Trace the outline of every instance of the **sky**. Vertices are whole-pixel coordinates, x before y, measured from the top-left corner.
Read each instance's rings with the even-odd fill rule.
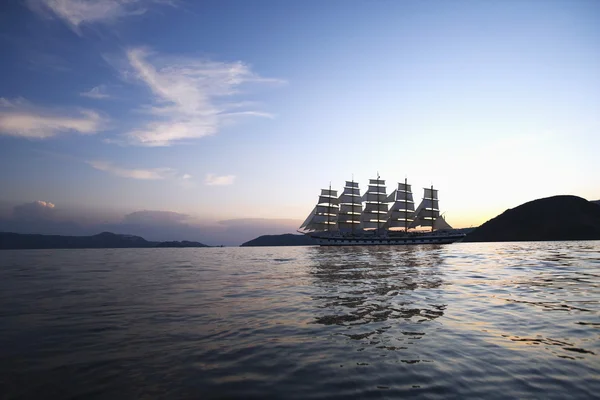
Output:
[[[457,228],[477,226],[507,209],[534,199],[567,193],[592,200],[600,198],[600,1],[382,1],[334,0],[323,1],[49,0],[3,0],[0,11],[0,230],[38,233],[89,234],[104,230],[138,234],[153,240],[203,240],[209,244],[237,245],[260,234],[293,232],[313,208],[321,188],[341,189],[347,179],[358,181],[363,191],[378,172],[390,190],[406,177],[420,199],[423,186],[439,188],[440,206],[448,222]]]

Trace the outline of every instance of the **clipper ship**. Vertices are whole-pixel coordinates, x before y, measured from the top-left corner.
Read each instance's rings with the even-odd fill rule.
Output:
[[[340,196],[336,195],[338,190],[322,189],[317,204],[301,226],[299,232],[316,239],[318,244],[325,246],[438,244],[452,243],[462,239],[465,235],[454,230],[445,220],[439,210],[438,190],[431,187],[425,188],[422,200],[415,211],[411,186],[407,182],[399,183],[397,187],[391,194],[387,194],[385,181],[377,175],[377,179],[370,179],[367,191],[361,197],[358,182],[347,181]],[[422,230],[430,227],[430,230]]]

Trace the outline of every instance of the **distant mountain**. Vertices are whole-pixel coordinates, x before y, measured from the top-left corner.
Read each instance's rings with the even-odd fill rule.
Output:
[[[305,235],[287,234],[283,234],[279,235],[264,235],[249,241],[242,244],[241,247],[262,246],[294,246],[315,245],[317,244],[315,240]]]
[[[594,201],[590,201],[593,203],[600,206],[600,200],[596,200]]]
[[[167,247],[210,247],[201,243],[184,241],[182,242],[154,242],[148,241],[141,237],[132,235],[115,234],[110,232],[103,232],[99,234],[91,236],[70,236],[27,234],[0,232],[0,249],[57,249],[61,248],[68,249],[95,248],[144,248]]]
[[[600,206],[578,196],[555,196],[532,201],[508,210],[483,224],[465,237],[464,242],[526,241],[569,240],[591,240],[600,239]]]

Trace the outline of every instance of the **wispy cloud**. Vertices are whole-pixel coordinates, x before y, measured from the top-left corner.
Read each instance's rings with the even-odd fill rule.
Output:
[[[107,121],[99,114],[92,110],[78,108],[74,109],[50,109],[35,106],[21,98],[10,100],[0,97],[0,134],[29,138],[43,139],[55,136],[62,133],[73,132],[81,134],[94,134],[102,130]]]
[[[144,180],[163,180],[172,178],[176,176],[176,171],[171,168],[134,169],[120,167],[106,161],[96,160],[91,161],[86,161],[89,165],[98,170],[107,172],[120,177]]]
[[[38,200],[33,202],[20,205],[14,207],[13,212],[13,216],[20,219],[41,218],[46,218],[52,216],[55,207],[54,203],[43,201]]]
[[[97,86],[96,86],[89,90],[90,91],[81,92],[80,95],[86,97],[94,99],[106,99],[111,97],[110,95],[106,93],[106,85],[102,84]]]
[[[124,76],[133,77],[148,87],[153,95],[153,104],[144,106],[143,110],[154,117],[142,127],[126,133],[126,138],[130,143],[147,146],[167,146],[183,140],[198,138],[216,133],[224,122],[242,116],[255,116],[273,118],[271,114],[254,110],[238,110],[249,102],[228,102],[223,100],[239,94],[239,87],[244,84],[282,83],[282,80],[261,77],[254,73],[249,66],[241,62],[218,62],[204,59],[182,58],[160,56],[143,48],[134,48],[125,52],[130,69],[123,72]]]
[[[145,14],[149,7],[155,4],[164,4],[175,5],[175,0],[26,0],[26,3],[31,10],[45,17],[58,18],[65,22],[74,32],[81,35],[80,27],[82,24],[105,23],[109,23],[125,17]]]
[[[178,178],[177,181],[180,186],[186,189],[190,189],[196,187],[196,183],[193,179],[192,175],[188,174],[184,174]]]
[[[205,184],[211,186],[222,186],[229,185],[233,184],[235,180],[235,176],[233,175],[229,175],[219,176],[211,173],[207,173],[205,179]]]

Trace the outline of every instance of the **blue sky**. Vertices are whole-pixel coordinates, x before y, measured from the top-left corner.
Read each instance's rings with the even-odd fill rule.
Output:
[[[406,176],[416,189],[432,184],[440,189],[440,204],[450,223],[459,227],[477,225],[511,207],[533,199],[558,194],[572,194],[591,199],[600,199],[600,112],[600,4],[596,1],[326,1],[317,1],[17,0],[3,2],[0,18],[0,175],[0,202],[7,215],[16,204],[51,202],[64,218],[119,221],[125,215],[141,210],[185,215],[188,225],[217,224],[222,220],[269,219],[288,231],[311,210],[320,188],[330,185],[339,189],[353,175],[364,191],[368,179],[379,173],[391,186]]]

